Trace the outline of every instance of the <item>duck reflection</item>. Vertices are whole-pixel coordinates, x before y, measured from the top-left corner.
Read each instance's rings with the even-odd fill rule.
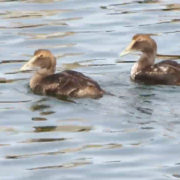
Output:
[[[149,117],[150,116],[152,116],[153,112],[153,108],[152,99],[155,98],[154,88],[152,86],[148,86],[136,84],[134,88],[134,85],[133,88],[128,91],[130,98],[131,96],[131,101],[129,105],[131,106],[131,114],[136,116],[138,119],[142,119],[142,115],[140,114],[143,114]]]
[[[49,115],[55,113],[54,111],[50,110],[51,106],[46,104],[47,99],[41,98],[43,99],[39,100],[30,107],[30,110],[33,111],[39,111],[40,115]],[[43,118],[45,117],[34,117],[31,119],[36,121],[40,120],[38,121],[43,120],[47,120]]]

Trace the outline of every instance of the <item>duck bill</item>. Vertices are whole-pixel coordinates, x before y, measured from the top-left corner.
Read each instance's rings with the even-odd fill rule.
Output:
[[[121,52],[120,56],[124,56],[128,54],[133,52],[133,50],[134,52],[133,47],[135,43],[135,40],[132,40],[130,44],[126,47],[126,49]]]
[[[35,56],[33,57],[25,64],[20,68],[20,71],[24,71],[33,70],[34,68],[34,64],[33,64],[37,57]]]

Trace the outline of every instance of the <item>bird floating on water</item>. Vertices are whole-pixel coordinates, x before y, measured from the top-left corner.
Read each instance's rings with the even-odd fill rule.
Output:
[[[74,71],[70,70],[66,70],[62,72],[54,74],[55,73],[56,65],[56,59],[52,53],[48,50],[44,49],[39,49],[34,52],[34,56],[27,63],[22,66],[20,70],[23,71],[29,70],[33,70],[37,71],[35,73],[30,80],[30,81],[29,85],[33,92],[37,94],[55,96],[60,98],[63,97],[69,97],[82,98],[86,97],[93,98],[98,98],[102,97],[105,92],[99,85],[98,83],[90,78],[79,72]]]
[[[131,79],[137,82],[141,82],[147,84],[155,84],[174,85],[180,85],[180,65],[176,61],[168,60],[163,61],[156,64],[154,64],[155,59],[157,51],[157,45],[155,41],[149,36],[151,35],[141,34],[136,34],[132,39],[131,43],[127,47],[120,55],[121,56],[137,51],[141,52],[142,53],[139,60],[134,64],[131,70]]]

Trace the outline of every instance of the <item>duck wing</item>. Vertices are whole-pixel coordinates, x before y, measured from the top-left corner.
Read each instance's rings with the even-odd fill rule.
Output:
[[[176,85],[180,85],[180,64],[174,61],[172,61],[166,60],[168,61],[163,61],[147,68],[137,73],[134,80],[143,82],[146,84],[163,84]]]
[[[157,65],[165,65],[166,64],[174,67],[175,68],[179,68],[180,70],[180,64],[175,61],[169,60],[164,60],[166,61],[162,61],[156,64]]]
[[[74,71],[70,70],[67,70],[60,73],[55,74],[45,77],[42,81],[44,94],[56,96],[69,96],[76,97],[77,92],[81,91],[79,90],[83,90],[86,88],[90,88],[95,89],[98,91],[102,91],[102,90],[98,84],[97,82],[79,72]]]

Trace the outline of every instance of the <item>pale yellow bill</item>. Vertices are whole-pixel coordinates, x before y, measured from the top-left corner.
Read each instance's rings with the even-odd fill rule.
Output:
[[[23,71],[32,70],[34,66],[33,65],[34,60],[35,61],[37,57],[35,56],[33,56],[29,61],[20,68],[20,71]]]
[[[135,40],[132,40],[130,44],[126,47],[126,49],[121,52],[120,56],[124,56],[132,52],[134,50],[132,48],[135,43]]]

